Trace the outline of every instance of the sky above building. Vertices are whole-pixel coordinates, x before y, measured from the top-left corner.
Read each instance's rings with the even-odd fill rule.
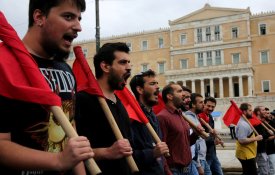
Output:
[[[114,35],[118,35],[143,31],[154,30],[169,27],[169,20],[174,20],[200,9],[203,8],[206,3],[213,7],[217,7],[234,8],[245,9],[249,7],[252,14],[255,14],[263,12],[275,11],[275,1],[271,0],[99,0],[100,8],[99,6],[100,20],[100,33],[101,37],[109,37]],[[28,20],[28,0],[0,0],[0,11],[3,12],[10,23],[16,30],[21,38],[23,37],[27,30]],[[77,41],[88,40],[95,39],[95,0],[86,0],[87,9],[82,15],[82,19],[81,23],[82,27],[82,32],[80,32]]]

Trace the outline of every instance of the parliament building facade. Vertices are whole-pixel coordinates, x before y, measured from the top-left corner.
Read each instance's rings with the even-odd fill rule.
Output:
[[[258,14],[252,14],[249,8],[245,9],[241,9],[214,7],[207,4],[204,7],[192,13],[169,22],[169,27],[150,31],[146,31],[103,38],[101,41],[101,45],[108,42],[126,42],[131,50],[131,62],[133,66],[132,75],[150,69],[157,71],[160,88],[164,87],[168,82],[177,82],[204,96],[212,96],[217,98],[218,102],[216,110],[221,111],[222,116],[230,104],[229,99],[233,99],[239,104],[243,102],[250,102],[253,106],[260,105],[265,105],[271,110],[275,109],[275,66],[275,12],[265,12]],[[82,47],[90,65],[92,65],[92,59],[96,50],[95,40],[77,42],[76,44]],[[72,64],[75,55],[71,54],[69,60]]]

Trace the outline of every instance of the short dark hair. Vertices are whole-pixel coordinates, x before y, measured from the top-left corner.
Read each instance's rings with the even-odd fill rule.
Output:
[[[192,105],[195,104],[196,104],[196,98],[198,97],[202,97],[202,95],[197,93],[191,93],[190,100],[191,98],[190,104],[189,102],[189,107],[192,108]]]
[[[156,73],[152,70],[150,69],[144,72],[141,72],[141,73],[134,76],[132,78],[130,82],[130,86],[132,91],[134,94],[137,100],[139,96],[139,92],[138,94],[136,87],[137,89],[138,86],[143,88],[144,86],[145,80],[144,82],[144,77],[155,77],[156,75]]]
[[[172,86],[172,85],[176,85],[176,83],[172,82],[171,82],[163,88],[162,93],[162,97],[165,104],[168,102],[167,96],[168,94],[172,94],[173,96],[174,90]]]
[[[214,97],[208,96],[210,97],[206,97],[204,101],[204,105],[205,104],[209,101],[215,103],[216,106],[216,99]]]
[[[57,6],[66,1],[69,1],[74,4],[79,8],[81,12],[84,12],[86,8],[86,4],[85,0],[30,0],[29,3],[29,22],[28,27],[30,28],[34,23],[33,14],[36,9],[42,10],[40,11],[46,16],[48,15],[51,9],[52,8]]]
[[[181,85],[183,91],[188,91],[186,92],[192,93],[192,92],[188,87]]]
[[[248,103],[242,103],[239,108],[240,108],[241,111],[247,111],[249,107],[250,106],[252,106]]]
[[[253,112],[256,116],[257,114],[261,109],[260,108],[264,106],[257,106],[253,109],[255,110]]]
[[[100,66],[100,63],[104,61],[107,64],[112,65],[113,61],[115,58],[114,52],[119,51],[129,53],[130,49],[129,48],[126,44],[127,43],[117,42],[115,43],[107,43],[102,46],[98,51],[96,55],[94,57],[94,62],[95,72],[96,78],[100,78],[103,74],[103,72]]]

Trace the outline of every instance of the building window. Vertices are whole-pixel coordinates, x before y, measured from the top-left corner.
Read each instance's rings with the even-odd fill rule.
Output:
[[[132,44],[129,42],[126,43],[126,44],[129,48],[131,52],[132,50]]]
[[[240,62],[240,54],[239,53],[236,53],[232,54],[232,63],[235,64],[239,64]]]
[[[262,83],[262,91],[265,92],[270,92],[270,80],[263,80]]]
[[[221,51],[220,50],[216,50],[215,53],[215,65],[221,65]]]
[[[197,31],[197,42],[200,43],[202,42],[202,28],[198,28]]]
[[[198,55],[198,67],[202,67],[204,64],[203,56],[203,52],[199,52]]]
[[[142,64],[142,70],[140,71],[144,72],[148,70],[148,64]]]
[[[186,44],[187,40],[186,38],[186,34],[181,34],[180,37],[180,44],[182,45]]]
[[[187,59],[181,59],[180,61],[181,69],[187,69],[188,67],[188,63]]]
[[[215,39],[216,41],[220,40],[220,26],[215,26]]]
[[[164,46],[164,42],[163,38],[159,38],[158,41],[158,46],[159,48],[163,48]]]
[[[88,50],[89,49],[86,48],[82,49],[85,59],[86,57],[87,59],[88,54]]]
[[[209,42],[211,41],[211,28],[210,27],[206,27],[206,41]]]
[[[260,24],[259,27],[259,31],[260,35],[266,35],[266,24]]]
[[[233,40],[234,38],[238,38],[238,28],[237,27],[233,27],[232,30],[232,36]]]
[[[207,57],[207,66],[213,65],[212,64],[212,52],[211,51],[207,51],[206,53]]]
[[[267,64],[268,62],[268,52],[267,51],[264,51],[260,52],[261,65],[262,64]]]
[[[240,54],[238,53],[233,53],[232,56],[232,63],[235,64],[239,64],[240,62]]]
[[[158,71],[160,74],[164,73],[165,69],[165,64],[163,61],[162,63],[158,63]]]
[[[148,41],[142,41],[142,50],[147,50],[148,48]]]

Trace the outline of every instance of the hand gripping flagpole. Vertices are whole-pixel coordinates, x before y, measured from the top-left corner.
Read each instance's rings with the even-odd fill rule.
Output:
[[[115,91],[115,93],[119,98],[125,107],[126,106],[127,106],[126,109],[130,118],[139,122],[145,124],[155,143],[160,143],[161,141],[158,135],[154,129],[146,116],[140,107],[136,99],[126,86],[124,89]],[[130,106],[135,113],[133,114],[130,113],[128,106]],[[165,157],[169,157],[170,155],[169,151],[164,154]],[[131,115],[135,115],[136,116],[131,116]]]
[[[115,136],[117,140],[122,139],[123,139],[123,136],[113,116],[101,90],[87,62],[80,46],[75,46],[74,49],[76,60],[74,64],[73,66],[73,70],[74,72],[81,71],[82,75],[86,77],[87,81],[85,85],[81,84],[78,88],[78,91],[82,90],[92,95],[96,95],[105,115]],[[138,172],[139,170],[132,156],[131,155],[126,157],[126,160],[132,172]],[[77,70],[77,66],[75,66],[75,63],[80,67]],[[78,81],[78,78],[82,78],[76,76],[76,80]],[[75,75],[77,75],[76,72]]]
[[[207,127],[209,131],[209,132],[214,134],[214,130],[213,129],[204,119],[199,117],[199,119],[203,125]],[[221,137],[217,134],[213,135],[220,140],[221,141],[222,141]],[[226,146],[222,143],[219,144],[224,148]]]
[[[61,105],[61,101],[59,97],[50,90],[49,86],[44,78],[40,72],[36,64],[33,59],[12,27],[7,21],[4,16],[2,12],[0,12],[0,38],[6,46],[8,46],[13,53],[16,58],[16,60],[22,68],[23,73],[27,80],[25,81],[22,87],[18,82],[19,87],[15,86],[18,84],[13,84],[9,82],[8,83],[12,84],[11,86],[20,92],[20,88],[24,88],[25,90],[38,92],[33,94],[41,98],[25,99],[21,99],[25,97],[19,94],[15,94],[13,97],[16,99],[40,104],[50,106],[50,110],[54,115],[56,119],[60,124],[65,133],[69,137],[77,137],[78,135],[59,105]],[[100,171],[93,158],[91,158],[85,162],[88,162],[88,168],[92,175],[100,174]],[[3,94],[9,97],[10,97],[10,94]]]

